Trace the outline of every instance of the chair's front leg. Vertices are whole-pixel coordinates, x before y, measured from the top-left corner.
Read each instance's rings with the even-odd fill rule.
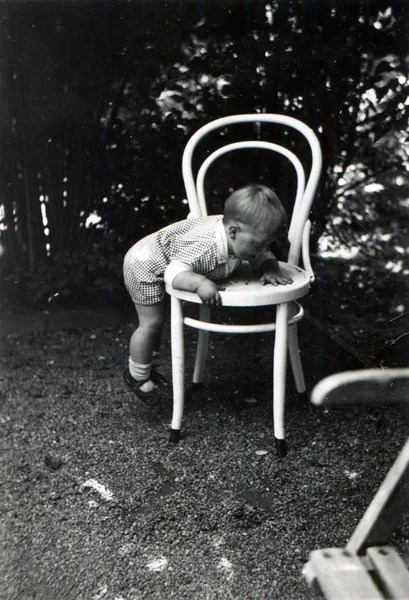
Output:
[[[284,424],[284,412],[285,404],[286,382],[287,353],[288,343],[288,303],[277,305],[276,324],[276,330],[274,350],[273,388],[274,432],[276,444],[276,449],[278,457],[284,457],[286,454]]]
[[[173,398],[173,411],[170,436],[170,442],[178,442],[180,438],[180,431],[183,414],[184,404],[184,331],[182,303],[178,298],[171,296],[171,344],[172,366]]]
[[[193,384],[198,384],[202,382],[204,372],[208,349],[209,331],[199,330],[198,334],[196,356],[193,378]],[[199,317],[201,321],[210,321],[210,308],[204,305],[200,305],[199,310]]]

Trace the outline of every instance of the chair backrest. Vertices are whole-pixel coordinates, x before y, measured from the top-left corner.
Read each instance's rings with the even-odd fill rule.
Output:
[[[207,211],[204,190],[204,182],[207,171],[211,164],[221,156],[227,153],[243,149],[253,148],[269,150],[285,156],[294,166],[297,178],[297,188],[295,201],[290,223],[288,236],[290,247],[288,259],[290,263],[298,265],[302,248],[304,231],[309,232],[310,225],[308,218],[317,187],[322,167],[322,158],[320,146],[316,135],[308,126],[296,119],[284,115],[268,114],[242,114],[219,118],[205,125],[193,134],[186,146],[183,154],[182,167],[183,177],[191,216],[202,216],[207,215]],[[268,141],[244,141],[228,144],[223,146],[208,156],[199,169],[195,183],[192,167],[192,160],[194,152],[200,141],[212,131],[243,123],[271,123],[294,129],[301,133],[308,142],[311,150],[312,160],[310,171],[306,182],[304,167],[295,154],[286,148]]]

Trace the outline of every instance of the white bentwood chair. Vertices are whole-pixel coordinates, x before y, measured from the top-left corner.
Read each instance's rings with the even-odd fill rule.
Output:
[[[184,405],[184,325],[199,329],[193,385],[202,382],[208,344],[208,332],[233,334],[275,332],[273,378],[273,398],[274,432],[278,457],[286,456],[284,425],[284,410],[286,387],[287,348],[289,353],[297,391],[302,394],[306,389],[299,353],[297,326],[303,315],[303,309],[296,301],[307,294],[314,278],[309,255],[309,239],[311,227],[309,215],[321,172],[322,162],[321,150],[317,137],[307,125],[292,117],[275,114],[243,114],[219,118],[205,125],[192,135],[185,148],[182,163],[183,177],[191,216],[198,217],[207,215],[204,187],[205,176],[211,164],[224,154],[250,148],[263,149],[281,154],[293,164],[296,174],[297,182],[296,195],[288,233],[289,247],[288,263],[280,263],[281,268],[292,278],[293,283],[288,285],[261,285],[259,274],[250,272],[244,263],[229,279],[222,281],[223,289],[220,293],[223,307],[248,307],[276,305],[276,321],[263,324],[238,325],[214,323],[210,322],[210,308],[201,304],[199,296],[195,293],[173,289],[169,284],[166,289],[171,298],[171,338],[173,397],[173,412],[170,436],[170,441],[179,442]],[[268,141],[246,141],[231,143],[223,146],[208,156],[199,169],[195,183],[192,165],[192,160],[195,149],[205,136],[215,130],[247,123],[273,124],[298,131],[309,144],[312,156],[307,182],[303,166],[295,154],[286,148]],[[183,302],[200,304],[198,320],[184,315]],[[288,315],[291,303],[296,309],[294,315]],[[299,267],[301,255],[304,269]]]

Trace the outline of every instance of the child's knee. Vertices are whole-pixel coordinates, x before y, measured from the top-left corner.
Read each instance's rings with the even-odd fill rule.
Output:
[[[145,324],[145,327],[151,331],[153,333],[157,334],[161,332],[163,326],[163,322],[162,318],[157,320],[151,321],[149,323]]]
[[[137,310],[139,322],[139,329],[142,329],[152,334],[160,332],[163,326],[164,320],[164,313],[162,304],[158,304],[150,306],[137,306]]]
[[[160,315],[153,315],[147,318],[141,319],[140,318],[139,327],[152,333],[159,333],[162,329],[164,321],[163,317]]]

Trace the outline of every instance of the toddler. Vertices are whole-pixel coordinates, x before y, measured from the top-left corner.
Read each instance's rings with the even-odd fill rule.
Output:
[[[215,281],[225,278],[232,274],[242,260],[247,260],[261,275],[260,284],[285,285],[293,281],[280,271],[279,263],[269,249],[270,244],[286,233],[287,217],[281,202],[272,190],[262,185],[248,185],[232,193],[225,202],[224,214],[202,217],[193,217],[170,225],[140,240],[127,252],[124,262],[124,279],[126,287],[135,305],[140,324],[130,339],[129,367],[123,374],[124,380],[140,399],[149,402],[155,399],[155,371],[152,367],[152,358],[159,346],[164,317],[165,282],[173,288],[197,293],[203,303],[210,306],[220,306],[221,300]]]

